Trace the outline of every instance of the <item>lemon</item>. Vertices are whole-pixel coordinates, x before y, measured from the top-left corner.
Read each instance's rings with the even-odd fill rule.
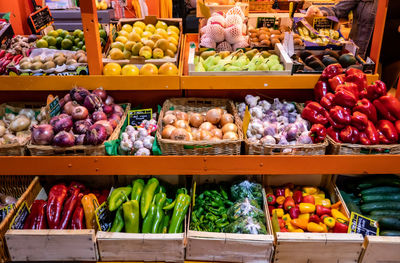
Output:
[[[159,28],[166,30],[167,30],[168,26],[165,22],[161,21],[159,21],[157,22],[155,27],[158,29]]]
[[[158,33],[162,38],[166,39],[168,38],[168,34],[167,33],[164,29],[158,28],[156,31],[157,35]]]
[[[169,31],[174,32],[178,35],[180,31],[178,28],[178,27],[171,25],[172,26],[168,26],[167,31]]]
[[[150,24],[148,24],[145,29],[145,31],[150,31],[148,32],[154,33],[156,29],[154,25]]]
[[[134,23],[133,26],[134,27],[138,27],[142,29],[143,31],[146,27],[145,23],[142,22],[142,21],[138,21]]]
[[[39,48],[47,48],[48,46],[48,44],[46,40],[42,39],[38,40],[36,43],[36,47]]]
[[[128,38],[129,34],[127,31],[122,30],[118,32],[118,36],[123,36],[127,38]]]
[[[132,32],[133,29],[131,25],[129,24],[124,24],[121,29],[129,33]]]
[[[52,30],[46,35],[51,36],[55,38],[57,38],[59,34],[57,31],[53,30]]]
[[[142,33],[141,36],[143,38],[149,38],[154,34],[150,33],[152,32],[146,31]]]
[[[178,41],[174,38],[172,37],[168,37],[168,41],[171,43],[173,43],[176,47],[178,45]]]
[[[139,70],[136,66],[131,64],[128,64],[122,67],[122,69],[121,74],[127,76],[138,76],[139,74]]]
[[[142,29],[138,27],[134,27],[132,30],[132,32],[134,32],[138,34],[138,35],[142,35],[143,31]]]
[[[115,40],[115,41],[120,42],[124,44],[128,41],[128,38],[124,36],[118,36]]]
[[[179,38],[179,35],[174,32],[170,31],[168,31],[168,37],[171,37],[177,40],[178,42]]]
[[[106,75],[120,75],[121,73],[121,66],[119,64],[115,63],[109,63],[105,65],[103,69],[103,74]]]

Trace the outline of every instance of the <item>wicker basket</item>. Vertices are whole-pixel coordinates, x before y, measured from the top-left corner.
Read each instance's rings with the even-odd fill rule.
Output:
[[[365,145],[359,144],[339,143],[335,142],[331,137],[327,136],[329,143],[328,150],[328,154],[339,155],[350,155],[373,154],[400,154],[400,144],[384,145]]]
[[[85,145],[80,145],[69,147],[60,147],[48,145],[36,145],[29,143],[27,147],[28,147],[30,154],[34,156],[50,156],[54,155],[73,156],[99,156],[106,155],[106,152],[104,143],[100,145],[95,146]],[[119,136],[120,130],[127,116],[127,114],[130,109],[130,105],[131,104],[127,103],[124,115],[122,117],[120,122],[108,139],[107,141],[116,140]]]
[[[158,122],[157,139],[163,155],[240,155],[241,143],[243,141],[242,122],[238,115],[233,102],[227,99],[207,98],[174,98],[165,101],[161,110]],[[226,110],[234,116],[236,126],[237,124],[239,139],[237,140],[223,140],[215,142],[207,141],[179,141],[168,139],[163,139],[161,135],[163,127],[162,122],[164,115],[164,113],[172,108],[187,112],[191,111],[194,112],[203,112],[215,107],[219,107]]]
[[[13,196],[20,197],[17,202],[14,209],[10,212],[2,222],[0,222],[0,261],[1,263],[5,262],[9,260],[8,251],[5,243],[4,236],[8,229],[14,217],[16,212],[24,201],[27,201],[28,207],[32,204],[37,195],[41,189],[39,182],[39,178],[35,177],[32,182],[32,177],[24,176],[0,176],[0,192]]]
[[[246,155],[325,155],[327,146],[328,146],[328,142],[326,139],[323,143],[313,144],[287,145],[270,145],[264,146],[259,143],[252,143],[245,139],[245,151]]]
[[[249,11],[252,12],[272,12],[272,9],[273,1],[256,1],[258,2],[251,1],[253,2],[249,2]]]
[[[32,102],[13,102],[11,103],[4,103],[0,105],[0,116],[4,116],[6,112],[6,108],[14,112],[18,113],[21,109],[26,108],[35,110],[39,111],[41,106],[44,106],[38,103]],[[21,156],[25,155],[26,151],[26,145],[28,144],[29,140],[28,138],[23,144],[17,143],[4,145],[0,145],[0,156]]]

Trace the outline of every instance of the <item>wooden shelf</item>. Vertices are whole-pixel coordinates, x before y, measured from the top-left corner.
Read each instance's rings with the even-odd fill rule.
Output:
[[[0,157],[0,175],[171,175],[175,174],[184,175],[201,175],[242,174],[246,175],[257,174],[370,174],[400,173],[400,155],[380,155],[358,156],[348,155],[344,156],[327,155],[323,156],[152,156],[148,157],[126,156],[111,157],[107,156],[62,156],[40,157],[31,156],[19,157]]]

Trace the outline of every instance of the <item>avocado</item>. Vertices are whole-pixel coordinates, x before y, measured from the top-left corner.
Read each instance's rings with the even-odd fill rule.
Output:
[[[343,66],[341,67],[346,68],[357,63],[356,59],[352,54],[348,53],[346,54],[344,54],[339,57],[339,63]]]
[[[329,55],[324,55],[322,59],[322,62],[325,66],[329,66],[327,65],[338,63],[337,59]]]
[[[324,64],[318,59],[316,60],[311,61],[308,65],[309,66],[315,70],[318,71],[323,71],[325,68]]]
[[[315,70],[314,69],[310,67],[305,65],[304,68],[303,72],[314,72]]]
[[[306,58],[312,55],[314,55],[309,51],[303,51],[300,53],[300,57],[304,62],[306,59]]]
[[[328,55],[335,58],[337,60],[338,60],[340,56],[338,52],[330,49],[325,49],[323,56],[324,55]]]

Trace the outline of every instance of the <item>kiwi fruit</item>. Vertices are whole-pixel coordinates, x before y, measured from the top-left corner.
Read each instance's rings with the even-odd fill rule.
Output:
[[[42,67],[42,69],[47,70],[53,68],[57,67],[56,66],[56,64],[52,61],[48,61],[44,63]]]
[[[32,65],[32,63],[28,61],[24,61],[26,62],[20,63],[20,68],[23,69],[30,69]]]
[[[64,63],[65,65],[66,59],[64,56],[60,56],[55,59],[54,60],[55,63],[59,66],[63,65]]]
[[[37,70],[42,68],[43,67],[43,63],[39,61],[34,62],[31,66],[31,70]]]
[[[66,65],[70,65],[75,64],[78,62],[74,59],[71,58],[66,61]]]

